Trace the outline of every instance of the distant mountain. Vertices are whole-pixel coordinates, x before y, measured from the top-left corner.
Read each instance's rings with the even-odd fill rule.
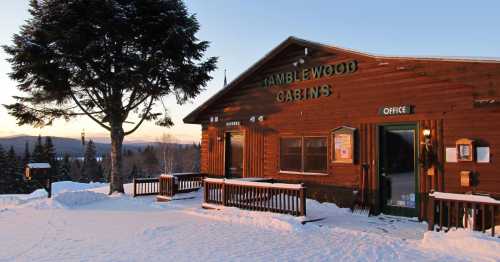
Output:
[[[52,137],[53,143],[56,149],[57,155],[60,156],[67,154],[74,157],[78,157],[83,155],[83,151],[84,149],[79,139],[68,138],[58,137]],[[0,138],[0,146],[1,144],[6,151],[12,146],[18,155],[22,155],[24,153],[25,143],[28,142],[30,147],[30,151],[32,151],[37,140],[37,136],[15,136],[11,137],[4,137]],[[101,143],[95,142],[97,153],[98,155],[102,156],[110,152],[111,146],[109,143]],[[125,144],[124,149],[136,150],[142,148],[151,143],[135,143],[131,144]],[[44,142],[46,138],[42,137],[42,142]]]

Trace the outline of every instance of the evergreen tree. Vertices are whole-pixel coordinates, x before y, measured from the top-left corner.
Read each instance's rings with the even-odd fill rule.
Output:
[[[6,165],[7,161],[5,152],[1,144],[0,147],[0,194],[3,194],[8,193],[9,186],[8,183],[8,178],[6,172]]]
[[[10,114],[16,117],[19,124],[28,124],[38,127],[49,125],[57,118],[69,119],[84,114],[110,133],[111,142],[111,155],[113,159],[111,169],[110,193],[123,192],[122,147],[125,136],[132,134],[146,121],[152,121],[161,126],[170,127],[173,123],[163,103],[170,96],[174,97],[180,105],[199,95],[211,78],[209,73],[214,70],[217,59],[213,57],[205,58],[205,52],[209,46],[208,41],[200,41],[196,35],[200,27],[195,15],[190,14],[182,0],[112,1],[62,0],[31,0],[29,11],[32,15],[21,28],[19,33],[14,35],[12,45],[3,47],[13,68],[10,78],[19,82],[18,88],[23,94],[14,97],[15,102],[6,106]],[[126,130],[124,124],[132,118],[137,119],[136,124]]]
[[[20,186],[22,182],[22,174],[20,168],[18,159],[15,152],[14,148],[11,146],[6,156],[6,160],[4,174],[6,177],[7,185],[7,189],[8,193],[20,193],[23,191],[20,187]]]
[[[131,180],[132,179],[139,177],[139,172],[136,164],[134,164],[131,171],[130,176]]]
[[[147,145],[142,154],[143,158],[143,162],[146,173],[147,171],[147,176],[152,176],[157,175],[155,174],[159,172],[159,161],[156,154],[156,150],[153,146]]]
[[[52,137],[48,136],[45,139],[45,143],[43,148],[44,150],[44,157],[51,167],[50,171],[51,175],[53,181],[59,181],[60,179],[58,170],[59,172],[58,162],[56,158],[56,151],[51,138]]]
[[[31,162],[31,156],[29,148],[29,144],[26,140],[25,145],[25,149],[23,159],[22,161],[23,167],[27,164]]]
[[[71,165],[70,158],[68,154],[65,154],[63,158],[62,162],[59,166],[59,177],[60,181],[71,181],[71,175],[70,177],[71,171]]]
[[[101,181],[102,177],[103,176],[99,177],[99,168],[96,155],[96,149],[95,145],[91,139],[87,144],[84,156],[84,160],[82,168],[82,177],[84,181],[89,182],[94,181],[92,182]]]
[[[47,162],[46,156],[45,155],[45,151],[44,147],[42,143],[42,139],[40,135],[39,135],[32,154],[32,161],[35,162],[39,163],[40,162]]]

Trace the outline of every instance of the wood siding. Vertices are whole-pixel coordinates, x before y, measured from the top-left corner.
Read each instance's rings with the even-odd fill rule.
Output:
[[[419,193],[424,195],[432,189],[449,192],[466,192],[471,190],[500,195],[500,167],[497,156],[500,152],[500,107],[496,106],[480,108],[474,108],[474,99],[500,99],[500,63],[400,58],[382,58],[347,52],[340,49],[333,53],[311,48],[304,67],[358,60],[358,70],[352,74],[340,75],[265,89],[261,83],[264,76],[272,73],[295,70],[292,64],[303,52],[303,46],[291,45],[283,50],[262,67],[205,109],[198,117],[203,124],[202,141],[202,171],[215,176],[223,176],[224,143],[216,140],[228,129],[224,123],[228,121],[240,121],[240,128],[245,129],[245,176],[268,177],[284,180],[366,189],[373,191],[378,191],[377,159],[378,151],[377,125],[391,123],[417,123],[421,142],[423,139],[421,129],[431,129],[432,139],[435,144],[440,168],[435,176],[428,176],[419,170]],[[328,175],[305,175],[280,173],[279,162],[279,138],[286,135],[307,136],[328,136]],[[491,162],[482,164],[476,163],[445,163],[444,158],[445,147],[453,147],[456,140],[463,137],[474,139],[491,149]],[[357,128],[356,160],[354,164],[331,163],[331,130],[343,125]],[[276,102],[276,93],[280,90],[317,86],[324,84],[332,85],[333,93],[330,97],[283,103]],[[415,107],[414,114],[397,116],[381,116],[377,114],[379,107],[411,104]],[[461,187],[459,177],[460,170],[470,170],[478,173],[478,184],[474,187]],[[249,122],[250,117],[261,115],[265,118],[263,122]],[[220,116],[220,123],[209,123],[209,116]],[[366,179],[363,178],[363,163],[368,166]],[[211,139],[215,139],[214,145],[209,146]]]

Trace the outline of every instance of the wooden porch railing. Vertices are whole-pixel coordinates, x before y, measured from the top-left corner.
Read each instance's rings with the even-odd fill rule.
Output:
[[[159,192],[159,178],[134,178],[133,181],[133,197],[139,196],[154,195],[158,194]]]
[[[236,207],[243,209],[259,211],[265,211],[289,214],[296,216],[306,216],[306,188],[301,184],[286,184],[278,183],[256,182],[241,181],[228,179],[214,179],[208,178],[204,180],[204,206],[217,205]]]
[[[160,176],[159,181],[159,189],[158,200],[167,200],[173,197],[177,193],[184,193],[194,191],[200,189],[203,185],[202,180],[203,182],[204,175],[199,173],[179,173],[175,174],[171,174],[165,175]]]
[[[486,229],[491,228],[491,235],[495,237],[495,226],[500,224],[495,218],[500,210],[500,201],[487,196],[475,195],[457,194],[436,192],[429,195],[428,230],[434,230],[437,223],[438,227],[437,230],[442,231],[445,226],[447,231],[453,227],[457,228],[461,227],[481,231],[485,233]]]

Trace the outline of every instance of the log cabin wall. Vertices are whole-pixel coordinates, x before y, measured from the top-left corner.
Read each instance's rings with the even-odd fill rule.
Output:
[[[499,165],[496,158],[500,147],[500,107],[496,104],[489,106],[476,106],[475,101],[485,99],[500,101],[500,62],[433,59],[396,58],[371,56],[336,48],[326,50],[320,46],[308,46],[302,43],[292,43],[285,46],[235,86],[212,102],[188,122],[203,123],[201,160],[202,171],[214,176],[224,176],[224,139],[217,140],[228,128],[224,123],[237,120],[245,131],[245,176],[270,177],[280,180],[346,188],[366,190],[372,193],[373,205],[377,205],[378,177],[377,163],[378,149],[378,125],[392,123],[412,123],[418,126],[419,141],[423,141],[421,130],[430,128],[438,163],[436,174],[430,177],[420,168],[418,174],[418,192],[421,196],[420,207],[420,216],[425,216],[425,197],[430,190],[453,192],[476,191],[500,195],[500,184]],[[326,136],[328,141],[328,169],[325,175],[291,174],[280,171],[279,164],[280,155],[279,141],[282,136]],[[309,52],[303,67],[312,67],[324,64],[331,64],[356,60],[358,67],[354,73],[304,81],[281,86],[263,87],[262,82],[264,76],[274,73],[294,70],[293,63],[303,56],[305,46]],[[444,163],[445,148],[455,146],[455,141],[463,137],[472,138],[491,149],[491,163]],[[331,130],[342,125],[357,128],[356,161],[352,164],[333,163],[331,153]],[[325,84],[331,85],[333,92],[331,96],[283,103],[277,102],[276,93],[281,90],[318,86]],[[393,116],[380,116],[377,112],[382,106],[413,105],[414,114]],[[476,172],[476,183],[471,187],[461,187],[459,173],[462,169]],[[264,121],[248,121],[253,116],[264,116]],[[209,123],[210,116],[219,116],[219,123]]]

